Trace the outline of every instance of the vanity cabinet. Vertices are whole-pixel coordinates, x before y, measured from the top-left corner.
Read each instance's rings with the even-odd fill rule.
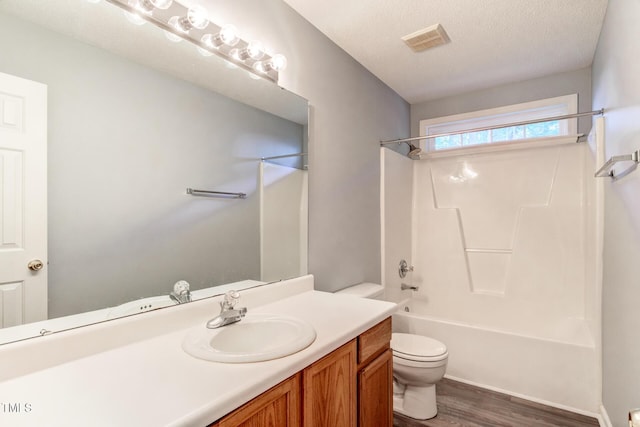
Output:
[[[391,331],[391,318],[387,318],[362,334],[231,413],[208,427],[391,427],[393,423],[392,392],[392,355],[390,347]]]
[[[303,427],[348,427],[356,425],[357,409],[357,378],[356,374],[357,362],[357,347],[356,340],[353,340],[303,370]]]
[[[393,411],[392,390],[393,386],[392,371],[392,353],[390,349],[387,349],[370,363],[363,368],[358,373],[358,425],[361,427],[368,427],[385,426],[389,427],[393,425]]]
[[[301,373],[298,373],[262,394],[208,427],[297,427],[301,426],[300,399]]]
[[[357,337],[358,349],[358,371],[357,375],[358,393],[358,427],[391,427],[393,423],[393,379],[392,352],[390,347],[391,333],[391,318],[388,318]]]

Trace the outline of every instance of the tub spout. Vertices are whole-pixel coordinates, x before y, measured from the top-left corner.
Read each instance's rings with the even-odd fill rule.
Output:
[[[419,290],[419,286],[404,284],[406,283],[401,283],[401,290],[410,290],[415,291]]]

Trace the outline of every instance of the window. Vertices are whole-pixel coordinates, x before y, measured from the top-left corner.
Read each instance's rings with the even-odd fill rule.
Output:
[[[571,95],[462,114],[420,121],[421,136],[436,135],[514,123],[577,113],[577,94]],[[516,126],[509,126],[496,129],[472,131],[426,139],[426,151],[439,151],[465,148],[490,144],[501,144],[536,139],[572,135],[577,133],[576,119],[546,121],[539,123]]]

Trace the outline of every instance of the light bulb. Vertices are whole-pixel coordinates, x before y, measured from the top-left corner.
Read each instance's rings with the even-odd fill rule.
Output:
[[[252,60],[257,60],[261,59],[264,55],[264,48],[263,44],[259,41],[250,41],[246,48],[246,52],[249,58],[254,59]]]
[[[277,54],[267,60],[263,61],[258,61],[253,64],[253,69],[260,73],[267,73],[272,70],[278,72],[286,69],[287,61],[285,56],[280,54]]]
[[[156,8],[163,10],[167,9],[172,5],[173,1],[174,0],[149,0],[150,3]]]
[[[235,48],[229,51],[229,55],[238,61],[244,61],[248,59],[257,60],[261,59],[264,55],[264,49],[262,43],[258,41],[252,41],[248,43],[247,47],[241,50],[237,48]]]
[[[168,23],[170,27],[176,29],[174,30],[181,33],[185,33],[187,31],[184,31],[179,23],[180,19],[177,15],[169,19]],[[181,37],[171,31],[165,30],[164,32],[167,39],[173,42],[179,42],[183,39]]]
[[[141,14],[150,15],[152,12],[154,8],[153,4],[150,1],[146,0],[128,0],[128,4],[131,8],[135,9],[135,11]]]
[[[256,72],[263,74],[267,73],[269,71],[269,67],[268,66],[265,62],[261,61],[258,61],[254,63],[252,67]]]
[[[218,35],[218,36],[223,43],[229,46],[235,46],[239,41],[238,32],[235,26],[228,24],[222,27]]]
[[[276,71],[281,71],[285,69],[287,65],[287,60],[285,56],[281,54],[275,54],[271,59],[269,62],[271,68]]]
[[[187,18],[188,21],[192,27],[202,30],[207,26],[209,22],[208,17],[208,12],[204,7],[200,6],[195,6],[188,9]]]
[[[215,37],[210,34],[206,34],[201,38],[201,42],[205,45],[210,49],[215,49],[217,46],[215,42]],[[204,56],[211,56],[214,54],[213,53],[206,49],[199,46],[198,45],[197,49],[200,54]]]
[[[202,30],[207,26],[209,22],[207,18],[207,10],[200,6],[195,6],[188,9],[187,16],[185,17],[172,17],[169,23],[181,32],[185,33],[189,32],[193,28]],[[175,23],[170,22],[175,18]]]

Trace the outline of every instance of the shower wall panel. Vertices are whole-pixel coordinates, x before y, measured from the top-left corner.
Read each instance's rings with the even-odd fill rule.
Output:
[[[382,228],[381,232],[382,240],[382,276],[385,289],[385,298],[390,301],[398,302],[410,296],[410,291],[400,291],[401,283],[411,284],[412,277],[411,273],[403,279],[399,277],[398,269],[400,260],[404,259],[412,266],[412,198],[413,194],[412,185],[414,161],[394,151],[381,147],[381,212]]]
[[[584,168],[586,146],[582,143],[467,155],[460,155],[415,162],[415,205],[414,282],[421,286],[416,298],[431,315],[468,324],[589,346],[594,345],[585,318],[585,302],[586,204]]]
[[[307,171],[279,165],[262,162],[260,166],[260,244],[261,280],[266,282],[280,280],[304,275],[307,268],[307,245],[306,241],[308,216],[307,207],[308,188],[307,183]]]

